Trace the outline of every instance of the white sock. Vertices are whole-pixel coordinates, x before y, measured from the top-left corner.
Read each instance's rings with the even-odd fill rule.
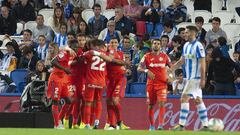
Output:
[[[189,111],[189,103],[181,103],[181,107],[179,119],[179,124],[183,126],[185,126],[187,119],[187,118]]]
[[[198,103],[197,108],[198,112],[200,120],[201,120],[203,126],[208,126],[208,122],[207,111],[205,104],[203,102],[199,104]]]

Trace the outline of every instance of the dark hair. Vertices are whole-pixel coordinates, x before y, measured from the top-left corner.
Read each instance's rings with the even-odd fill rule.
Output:
[[[181,37],[177,35],[176,35],[172,38],[172,42],[173,41],[177,43],[181,44],[183,39]]]
[[[218,38],[218,42],[220,46],[226,45],[227,43],[227,42],[226,38],[221,36],[221,37]]]
[[[41,14],[38,14],[37,17],[40,16],[44,18],[45,17]]]
[[[165,38],[167,38],[169,41],[169,36],[167,35],[162,35],[160,39]]]
[[[158,41],[161,42],[161,40],[157,38],[153,38],[155,39],[152,39],[152,44],[154,41]]]
[[[31,47],[29,46],[25,46],[23,49],[23,56],[25,56],[30,53],[33,53],[33,51]]]
[[[68,28],[67,24],[65,22],[60,24],[60,29],[62,26],[66,26],[66,30]]]
[[[185,28],[184,27],[180,27],[178,30],[178,34],[179,34],[183,31],[185,31]]]
[[[157,1],[159,4],[159,8],[161,8],[161,4],[160,0],[157,0]],[[153,1],[155,0],[152,0],[150,6],[153,7]]]
[[[101,10],[101,5],[97,3],[93,5],[92,9],[96,8],[94,7],[99,7]]]
[[[212,53],[212,57],[213,59],[218,58],[222,58],[223,56],[221,51],[219,47],[218,47],[214,49]]]
[[[78,41],[76,40],[69,40],[68,43],[69,47],[72,48],[77,48],[78,44]]]
[[[210,49],[214,49],[214,46],[212,44],[208,44],[210,45],[207,45],[206,50]]]
[[[166,27],[170,27],[172,30],[174,26],[173,23],[174,22],[169,21],[165,21],[167,22],[164,22],[164,26]]]
[[[86,37],[86,34],[82,33],[78,33],[76,37]]]
[[[30,29],[26,29],[22,31],[24,32],[22,33],[26,32],[30,34],[31,35],[32,35],[32,31]]]
[[[72,31],[71,31],[67,33],[67,37],[69,35],[71,35],[75,37],[76,37],[76,34]]]
[[[214,17],[213,16],[212,21],[217,21],[217,22],[221,23],[221,19],[218,17]]]
[[[198,30],[196,26],[187,26],[186,28],[191,31],[195,32],[197,35],[198,31]]]
[[[204,18],[201,16],[199,16],[195,18],[195,23],[198,22],[204,23]]]
[[[120,42],[118,38],[114,37],[113,37],[109,40],[117,40],[119,44],[119,42]]]
[[[92,44],[94,46],[100,46],[105,45],[105,42],[102,40],[97,39],[93,39],[90,44]]]
[[[183,70],[181,69],[176,69],[175,71],[175,75],[178,76],[183,73]]]
[[[41,37],[45,39],[47,38],[43,35],[39,35],[38,38]]]

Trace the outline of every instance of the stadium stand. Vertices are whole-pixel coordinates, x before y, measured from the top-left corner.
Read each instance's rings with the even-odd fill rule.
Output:
[[[49,9],[45,8],[40,10],[39,10],[38,14],[44,15],[43,16],[45,21],[44,22],[45,25],[48,25],[48,20],[47,22],[48,18],[52,17],[54,13],[54,9]]]
[[[84,22],[88,22],[89,19],[94,16],[94,13],[92,9],[86,9],[82,11],[82,18],[86,21]]]
[[[102,15],[104,15],[108,20],[112,17],[115,16],[115,10],[113,9],[110,9],[102,11]]]
[[[191,16],[191,20],[194,24],[195,20],[195,18],[199,16],[202,16],[204,20],[205,24],[206,22],[207,24],[212,17],[212,13],[206,10],[195,10],[193,13],[192,18]]]

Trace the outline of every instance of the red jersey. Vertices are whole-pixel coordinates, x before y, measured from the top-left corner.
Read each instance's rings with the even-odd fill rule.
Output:
[[[146,53],[141,60],[140,65],[143,69],[145,67],[155,75],[155,79],[153,80],[151,80],[148,76],[147,84],[158,84],[167,83],[167,71],[166,66],[168,65],[169,67],[170,63],[170,59],[167,54],[163,53],[158,54],[160,55],[155,55],[152,53]]]
[[[105,83],[106,69],[106,62],[98,56],[94,56],[91,54],[91,50],[86,52],[82,55],[85,57],[87,63],[86,68],[86,83],[92,85],[103,87],[107,84]],[[106,53],[102,51],[99,51],[102,55],[106,55]]]
[[[112,63],[107,63],[107,74],[108,78],[117,78],[123,76],[125,73],[125,67],[123,66]],[[110,49],[108,54],[112,56],[113,56],[114,59],[123,60],[124,60],[124,55],[122,51],[114,50],[115,49]]]
[[[67,51],[62,51],[58,53],[56,57],[60,65],[65,68],[70,68],[69,64],[68,63],[71,58],[71,56],[69,52]],[[58,68],[54,67],[53,70],[52,74],[53,73],[62,74],[66,74],[64,71]]]
[[[84,61],[81,61],[72,66],[71,67],[72,76],[74,76],[81,77],[81,78],[85,77],[86,73],[86,67]],[[83,50],[80,48],[79,47],[77,54],[78,57],[83,55]],[[71,59],[73,59],[73,60],[77,58],[75,57]]]

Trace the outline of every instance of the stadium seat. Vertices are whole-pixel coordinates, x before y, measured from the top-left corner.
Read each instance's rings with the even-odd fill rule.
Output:
[[[143,36],[146,32],[146,22],[144,21],[136,21],[136,35],[139,36]]]
[[[17,23],[16,35],[20,35],[23,29],[23,24],[21,23]]]
[[[24,30],[29,29],[29,30],[33,30],[37,25],[38,24],[34,21],[27,21],[29,22],[25,23],[24,28]]]
[[[102,16],[103,14],[108,20],[112,17],[115,16],[115,10],[113,9],[107,9],[109,10],[105,10],[102,12]]]
[[[195,22],[195,18],[199,16],[202,16],[204,18],[204,22],[206,23],[210,22],[209,21],[212,17],[212,16],[211,12],[210,12],[206,10],[195,10],[193,13],[192,18],[191,16],[191,20],[194,24]]]
[[[202,27],[207,31],[210,31],[208,30],[212,29],[212,24],[210,23],[204,23]]]
[[[195,26],[195,24],[190,22],[183,22],[181,23],[177,25],[176,24],[177,29],[182,28],[180,27],[187,28],[185,27],[191,25]]]
[[[240,24],[232,23],[228,23],[224,25],[222,26],[224,27],[222,27],[225,32],[226,32],[228,39],[233,39],[234,37],[239,35],[240,33]]]
[[[212,13],[216,13],[214,12],[219,11],[222,9],[223,4],[223,0],[212,0]],[[232,0],[230,0],[230,1],[231,1]]]
[[[219,17],[221,20],[221,26],[225,25],[226,24],[231,22],[231,21],[234,17],[234,16],[233,12],[227,11],[217,11],[211,15],[213,16],[211,17]]]
[[[134,97],[134,95],[139,96],[146,96],[146,83],[132,83],[130,87],[130,92]]]
[[[94,14],[94,13],[92,9],[87,9],[83,10],[81,14],[83,19],[88,23],[88,20],[95,15]]]
[[[96,0],[96,4],[97,3],[101,5],[101,9],[102,11],[106,10],[107,4],[107,0]],[[93,1],[92,3],[94,3]],[[91,5],[90,7],[92,7]]]
[[[15,69],[17,70],[13,70],[10,74],[10,78],[13,80],[17,87],[16,91],[17,93],[21,93],[23,90],[26,83],[26,77],[28,73],[28,70],[24,69]]]
[[[187,8],[187,14],[188,18],[186,19],[191,19],[191,15],[192,16],[194,11],[193,2],[192,0],[184,0],[183,3]],[[189,16],[190,16],[190,17],[189,18]]]
[[[37,13],[43,15],[44,19],[44,24],[47,25],[48,25],[48,20],[47,22],[48,18],[52,17],[54,13],[54,9],[42,9]]]

